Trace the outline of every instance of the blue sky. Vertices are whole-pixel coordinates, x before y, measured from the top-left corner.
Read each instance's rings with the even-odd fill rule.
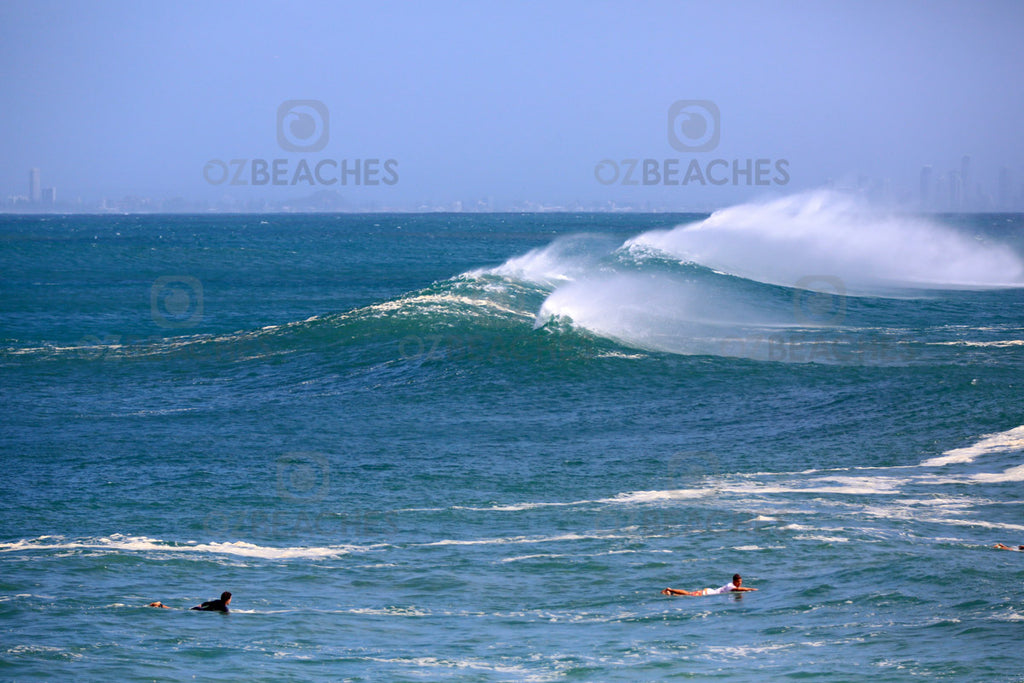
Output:
[[[0,197],[28,193],[28,168],[40,167],[43,186],[56,186],[62,200],[138,195],[215,200],[285,199],[321,189],[337,190],[354,206],[410,207],[482,200],[566,205],[609,202],[683,209],[710,207],[824,186],[888,183],[890,199],[917,198],[921,165],[932,164],[937,182],[971,156],[971,184],[994,197],[1001,166],[1010,170],[1015,195],[1024,180],[1024,78],[1024,2],[433,2],[423,3],[145,2],[39,2],[0,5],[0,67],[3,73]],[[326,180],[339,160],[394,159],[392,184],[324,185],[301,179],[292,186],[211,184],[202,173],[209,161],[244,160],[241,178],[253,179],[253,160],[283,159],[284,179],[327,158]],[[278,143],[278,107],[287,100],[317,100],[329,111],[329,142],[316,153],[286,152]],[[719,142],[711,151],[681,152],[670,145],[667,112],[680,100],[710,101],[718,107]],[[730,164],[712,169],[721,182],[622,184],[626,160],[654,159],[660,176],[671,159],[681,180],[694,159],[702,176],[715,158]],[[768,160],[767,185],[748,184],[730,165]],[[618,180],[601,183],[594,169],[605,159],[620,165]],[[785,161],[786,183],[776,182],[779,159]]]

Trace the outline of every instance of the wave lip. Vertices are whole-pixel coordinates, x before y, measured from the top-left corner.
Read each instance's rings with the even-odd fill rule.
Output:
[[[613,251],[614,245],[609,243],[607,238],[601,235],[579,234],[557,238],[548,245],[531,250],[524,254],[509,259],[502,264],[493,268],[470,271],[467,275],[473,277],[493,275],[515,281],[525,282],[551,289],[594,272],[599,268],[601,259]]]

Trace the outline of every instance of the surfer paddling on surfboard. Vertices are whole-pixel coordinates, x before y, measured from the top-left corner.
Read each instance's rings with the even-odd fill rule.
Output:
[[[743,592],[756,591],[757,588],[742,587],[742,578],[739,574],[735,574],[731,583],[716,589],[706,588],[694,591],[689,591],[680,589],[666,588],[660,592],[665,595],[674,596],[704,596],[722,594],[733,592]]]
[[[231,601],[232,594],[226,591],[221,594],[221,598],[204,602],[200,605],[190,608],[191,610],[200,611],[216,611],[225,613],[229,612],[228,605]],[[158,608],[169,609],[171,608],[159,601],[148,603],[148,606]]]

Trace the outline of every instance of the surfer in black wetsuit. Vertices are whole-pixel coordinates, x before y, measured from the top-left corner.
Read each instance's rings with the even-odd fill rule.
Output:
[[[230,603],[232,594],[226,591],[221,594],[219,599],[204,602],[200,605],[191,608],[191,610],[202,611],[210,611],[229,612],[228,605]],[[171,609],[170,607],[159,601],[155,601],[148,604],[147,606],[156,608]]]
[[[232,595],[230,592],[226,591],[221,594],[219,599],[204,602],[200,605],[191,608],[191,610],[204,611],[216,611],[225,613],[229,612],[228,605],[231,601]]]

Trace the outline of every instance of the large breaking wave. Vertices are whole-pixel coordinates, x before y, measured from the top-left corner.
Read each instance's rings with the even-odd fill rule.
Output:
[[[883,213],[854,198],[819,190],[767,202],[729,207],[693,223],[641,233],[623,242],[604,234],[571,234],[490,268],[473,270],[407,294],[342,313],[324,314],[307,320],[225,335],[203,335],[129,343],[93,339],[72,347],[11,348],[3,355],[101,358],[179,355],[223,361],[256,359],[313,352],[343,355],[354,365],[373,365],[392,360],[520,360],[616,354],[619,349],[802,362],[913,363],[915,354],[962,356],[977,348],[1014,350],[1024,344],[1024,326],[1014,311],[977,322],[970,300],[948,305],[949,298],[1000,295],[992,290],[1024,287],[1024,262],[1013,248],[983,235],[970,235],[927,217]]]
[[[988,289],[1024,286],[1024,263],[1010,246],[979,240],[925,217],[882,213],[855,199],[832,192],[817,191],[759,204],[746,204],[718,211],[704,220],[670,229],[644,232],[603,255],[580,256],[578,245],[565,239],[512,260],[490,272],[527,279],[552,289],[535,317],[538,328],[559,321],[632,347],[677,353],[740,356],[772,360],[852,360],[850,347],[833,354],[837,344],[849,344],[848,332],[867,329],[890,336],[890,350],[913,340],[906,339],[910,318],[936,290]],[[862,359],[865,349],[863,334],[851,351]],[[877,333],[867,345],[877,352]]]

